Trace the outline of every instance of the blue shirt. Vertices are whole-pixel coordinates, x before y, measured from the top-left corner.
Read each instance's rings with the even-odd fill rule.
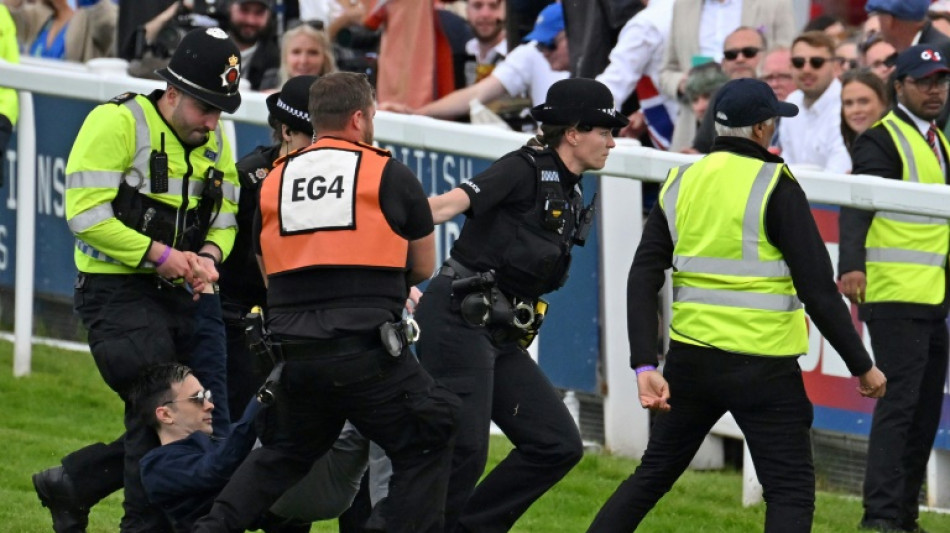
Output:
[[[29,55],[35,57],[40,57],[52,59],[65,59],[65,36],[69,23],[65,24],[54,38],[52,43],[47,46],[47,41],[53,21],[51,17],[43,26],[41,30],[31,45],[30,44]]]

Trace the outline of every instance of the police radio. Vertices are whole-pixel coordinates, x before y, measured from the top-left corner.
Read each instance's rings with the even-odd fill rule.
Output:
[[[160,135],[160,151],[152,151],[149,161],[151,193],[156,194],[168,193],[168,157],[165,151],[165,135],[163,131]]]

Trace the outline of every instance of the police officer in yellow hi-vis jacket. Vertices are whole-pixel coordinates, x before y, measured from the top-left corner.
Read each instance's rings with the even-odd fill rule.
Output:
[[[863,494],[864,512],[861,527],[878,531],[918,531],[918,497],[939,423],[948,363],[947,296],[947,261],[950,232],[947,219],[891,212],[841,209],[839,269],[843,294],[859,306],[858,317],[866,323],[877,363],[889,378],[887,397],[876,404],[872,421]],[[854,142],[853,172],[936,186],[947,184],[949,144],[934,122],[946,104],[950,87],[950,69],[938,49],[928,45],[916,45],[899,54],[892,80],[898,105]]]
[[[803,191],[782,160],[766,151],[775,129],[775,117],[797,115],[797,106],[778,101],[768,84],[751,78],[727,82],[715,102],[716,138],[711,153],[696,163],[672,169],[662,189],[658,205],[649,215],[628,279],[628,332],[642,407],[668,412],[657,416],[643,460],[633,475],[621,484],[598,514],[589,530],[599,532],[631,532],[686,468],[710,429],[726,411],[731,412],[746,437],[767,504],[765,532],[809,532],[813,520],[815,483],[810,438],[813,409],[807,398],[797,357],[808,351],[806,314],[841,355],[852,375],[860,376],[859,394],[879,398],[885,393],[885,376],[875,367],[851,323],[850,315],[835,286],[831,263]],[[667,268],[672,268],[673,302],[670,348],[662,375],[657,369],[657,296]]]
[[[125,434],[110,445],[95,444],[64,457],[63,465],[34,475],[34,485],[43,504],[51,509],[55,531],[85,531],[90,506],[122,486],[126,489],[121,532],[171,531],[160,511],[149,505],[139,478],[138,460],[158,442],[155,433],[136,417],[127,400],[128,388],[143,367],[162,362],[187,362],[190,354],[194,304],[192,295],[217,278],[216,266],[229,252],[234,242],[239,188],[234,160],[219,121],[222,111],[232,113],[239,107],[240,52],[223,29],[198,29],[186,34],[167,67],[155,72],[169,85],[148,95],[123,94],[96,108],[87,116],[71,150],[66,169],[66,220],[76,239],[74,258],[79,273],[75,289],[75,307],[88,331],[91,351],[104,381],[126,401]]]

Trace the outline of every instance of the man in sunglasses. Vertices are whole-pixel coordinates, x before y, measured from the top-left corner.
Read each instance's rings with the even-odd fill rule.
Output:
[[[764,55],[766,44],[764,35],[754,28],[742,25],[726,37],[723,48],[722,70],[730,79],[753,78],[757,77],[757,70]],[[714,127],[714,106],[709,105],[702,117],[696,117],[699,121],[699,126],[692,142],[692,147],[695,152],[702,153],[709,153],[716,135]],[[715,102],[716,94],[712,94],[709,102]]]
[[[868,0],[864,8],[868,14],[878,19],[880,27],[880,34],[884,40],[893,46],[897,52],[902,52],[912,45],[925,44],[940,51],[945,60],[950,57],[950,38],[933,27],[933,23],[927,19],[927,14],[931,0]],[[945,108],[936,121],[937,125],[946,132],[947,125],[950,118],[950,108]]]
[[[835,44],[832,38],[822,31],[811,31],[800,34],[793,42],[791,53],[791,62],[793,78],[798,89],[789,95],[787,101],[799,107],[801,112],[798,116],[781,120],[778,130],[782,145],[782,156],[787,164],[809,166],[830,172],[845,173],[851,170],[851,161],[840,132],[840,103],[841,83],[837,80],[834,60]]]
[[[888,395],[876,403],[872,421],[863,493],[864,513],[861,527],[875,531],[920,531],[918,524],[918,498],[940,419],[950,342],[945,321],[948,313],[947,282],[947,257],[950,234],[946,220],[884,212],[842,208],[839,219],[841,292],[858,306],[858,317],[866,323],[875,359],[888,377]],[[935,186],[946,186],[950,144],[934,123],[949,98],[950,74],[946,58],[935,47],[916,45],[899,54],[892,83],[897,102],[896,108],[856,139],[853,147],[854,173]]]
[[[226,381],[226,341],[219,297],[207,290],[199,298],[195,314],[194,353],[187,366],[177,362],[157,364],[143,370],[131,387],[130,399],[142,424],[155,430],[161,445],[148,452],[141,460],[141,478],[150,502],[160,508],[172,522],[176,531],[190,531],[196,519],[209,511],[214,499],[250,452],[257,438],[255,419],[264,406],[257,398],[251,399],[240,418],[229,426],[229,411]],[[349,423],[331,450],[318,460],[304,479],[285,494],[255,525],[268,533],[302,533],[310,530],[311,521],[334,518],[347,509],[355,495],[367,463],[368,441]]]

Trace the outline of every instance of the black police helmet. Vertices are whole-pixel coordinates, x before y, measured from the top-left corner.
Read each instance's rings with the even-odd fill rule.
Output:
[[[296,131],[312,135],[313,130],[308,109],[309,105],[309,93],[311,85],[317,80],[319,76],[307,75],[301,75],[289,79],[282,87],[280,92],[269,95],[266,100],[266,104],[271,116],[281,123]]]
[[[219,28],[200,28],[188,32],[176,49],[167,66],[156,71],[157,75],[179,90],[205,103],[228,113],[233,113],[241,105],[241,97],[238,90],[240,79],[240,51],[225,31]]]
[[[545,103],[532,108],[531,113],[534,118],[544,124],[569,126],[575,124],[611,128],[625,127],[630,121],[614,108],[613,96],[607,87],[596,80],[581,78],[570,78],[555,82],[548,90]]]

